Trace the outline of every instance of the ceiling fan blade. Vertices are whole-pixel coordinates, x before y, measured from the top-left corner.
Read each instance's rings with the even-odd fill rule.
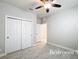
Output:
[[[44,1],[48,1],[50,0],[46,0]]]
[[[42,8],[44,6],[39,6],[34,9],[37,9]]]
[[[29,8],[29,10],[34,10],[31,8]]]
[[[47,14],[49,11],[49,9],[46,9]]]
[[[54,7],[60,8],[62,6],[59,4],[52,4],[53,8]]]
[[[52,2],[55,0],[50,0]]]
[[[39,0],[44,3],[50,0]]]

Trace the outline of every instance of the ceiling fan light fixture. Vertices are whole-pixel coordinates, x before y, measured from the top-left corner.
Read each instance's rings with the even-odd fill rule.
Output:
[[[44,3],[44,8],[47,9],[47,8],[51,8],[51,4],[50,3],[46,3],[45,5]]]

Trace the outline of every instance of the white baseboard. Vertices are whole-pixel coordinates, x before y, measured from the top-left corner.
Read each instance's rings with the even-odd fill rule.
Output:
[[[65,47],[61,45],[55,44],[56,43],[47,42],[47,44],[49,44],[53,46],[59,47],[63,49],[70,50],[68,51],[73,51],[77,53],[78,53],[78,50],[70,49],[72,48]]]

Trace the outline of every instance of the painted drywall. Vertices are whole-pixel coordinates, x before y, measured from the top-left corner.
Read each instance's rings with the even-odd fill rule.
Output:
[[[25,19],[33,21],[34,29],[33,27],[33,32],[35,35],[35,30],[36,26],[35,28],[36,24],[36,15],[35,15],[31,13],[29,13],[20,9],[5,3],[1,2],[0,3],[0,50],[1,48],[4,53],[5,45],[4,46],[5,42],[5,16],[7,15],[16,17]],[[34,35],[33,36],[34,38]]]
[[[52,42],[50,43],[55,44],[53,43],[66,47],[76,50],[78,50],[78,29],[77,31],[78,27],[78,18],[77,20],[78,16],[78,12],[77,9],[79,9],[75,6],[76,7],[73,7],[69,9],[63,10],[53,14],[53,15],[49,17],[47,21],[48,25],[47,24],[48,32],[48,42]]]

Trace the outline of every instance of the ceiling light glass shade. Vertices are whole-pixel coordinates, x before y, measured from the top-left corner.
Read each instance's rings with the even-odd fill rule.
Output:
[[[46,7],[46,9],[51,7],[51,4],[50,3],[46,3],[44,6],[45,9]]]

